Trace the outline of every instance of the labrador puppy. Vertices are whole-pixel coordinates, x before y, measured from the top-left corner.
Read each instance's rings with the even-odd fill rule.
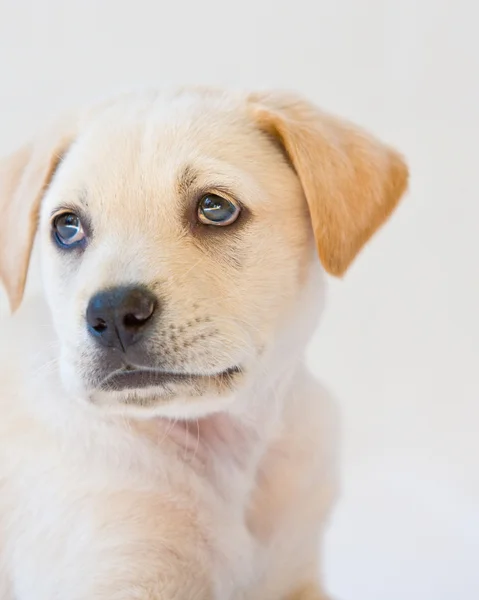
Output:
[[[0,274],[14,312],[21,306],[35,234],[38,238],[46,312],[39,298],[29,301],[1,326],[0,425],[0,599],[7,600],[318,600],[327,598],[321,582],[319,541],[336,494],[333,441],[335,421],[328,394],[304,369],[304,351],[322,310],[326,272],[341,277],[363,245],[392,212],[407,186],[407,167],[397,153],[355,127],[322,112],[303,99],[280,93],[244,94],[197,88],[124,95],[64,119],[0,163]]]

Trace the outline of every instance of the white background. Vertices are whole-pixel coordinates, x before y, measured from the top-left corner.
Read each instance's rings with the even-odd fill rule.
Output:
[[[361,256],[343,282],[332,282],[328,309],[310,354],[312,368],[338,393],[343,416],[343,495],[327,539],[327,577],[332,591],[343,600],[475,600],[479,599],[479,265],[479,38],[472,0],[269,0],[192,0],[185,2],[98,0],[0,0],[0,154],[10,151],[37,129],[45,117],[124,87],[180,83],[208,83],[247,87],[280,87],[300,91],[324,107],[359,122],[398,147],[407,155],[412,171],[411,191],[398,212]]]

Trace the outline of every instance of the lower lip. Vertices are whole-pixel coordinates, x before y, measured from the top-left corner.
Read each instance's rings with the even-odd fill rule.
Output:
[[[230,378],[241,370],[237,368],[232,368],[216,375],[208,376],[189,374],[173,373],[143,370],[132,370],[115,372],[101,383],[101,389],[105,391],[121,391],[127,389],[140,389],[150,387],[165,387],[166,385],[174,383],[191,382],[208,379],[221,379]]]

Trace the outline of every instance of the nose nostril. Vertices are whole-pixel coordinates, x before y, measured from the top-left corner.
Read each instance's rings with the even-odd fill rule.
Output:
[[[143,310],[140,310],[126,314],[123,319],[123,323],[124,327],[131,329],[138,329],[143,325],[150,319],[153,314],[155,308],[153,304],[149,304],[147,308],[146,305]]]
[[[93,327],[92,325],[93,330],[97,332],[98,333],[103,333],[108,327],[106,323],[103,319],[97,319],[96,323]]]
[[[133,314],[128,314],[123,318],[123,323],[126,328],[137,328],[141,326],[148,318],[144,318],[137,316]]]

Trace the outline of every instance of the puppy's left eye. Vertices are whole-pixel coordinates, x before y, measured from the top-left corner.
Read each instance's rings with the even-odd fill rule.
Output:
[[[198,217],[201,223],[208,225],[224,226],[232,224],[238,218],[241,211],[240,207],[232,201],[218,195],[210,193],[201,198],[198,204]]]
[[[70,248],[77,245],[84,240],[86,236],[80,219],[75,213],[64,213],[54,218],[53,225],[54,236],[57,242],[61,247]]]

